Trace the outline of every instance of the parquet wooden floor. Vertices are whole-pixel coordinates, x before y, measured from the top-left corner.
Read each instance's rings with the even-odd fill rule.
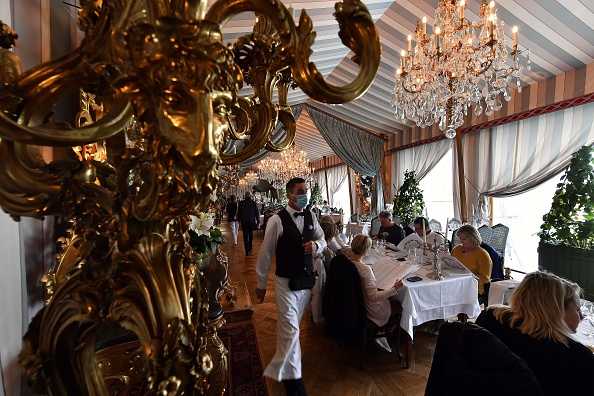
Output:
[[[334,341],[324,336],[323,325],[314,323],[307,312],[301,324],[301,336],[303,379],[310,396],[323,395],[371,395],[375,396],[424,395],[436,339],[420,329],[415,329],[415,340],[410,367],[406,370],[403,362],[399,362],[396,352],[389,353],[370,343],[366,353],[366,367],[364,371],[359,371],[360,348],[344,348]],[[241,229],[239,234],[237,247],[233,247],[230,230],[224,222],[221,226],[227,242],[222,248],[229,258],[229,276],[233,282],[246,282],[254,308],[253,321],[255,325],[262,363],[265,368],[274,355],[276,342],[276,323],[277,317],[274,290],[274,262],[269,277],[266,296],[263,303],[259,304],[255,296],[257,281],[255,270],[257,255],[263,239],[263,232],[254,232],[253,252],[250,256],[245,255]],[[271,396],[286,395],[282,384],[266,378],[268,391]]]

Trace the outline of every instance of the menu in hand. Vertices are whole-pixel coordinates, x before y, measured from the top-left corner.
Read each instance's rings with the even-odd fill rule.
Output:
[[[402,279],[412,272],[416,271],[421,267],[418,265],[410,264],[402,262],[398,262],[388,257],[381,257],[372,267],[373,272],[376,279],[377,287],[381,289],[388,289],[392,287],[397,279]]]
[[[423,248],[423,240],[415,233],[412,234],[406,237],[398,244],[397,249],[401,251],[408,252],[410,249],[415,248]]]
[[[476,277],[469,269],[456,258],[452,256],[448,253],[438,253],[438,258],[442,264],[442,271],[445,270],[449,276],[460,275],[467,276],[471,275]]]

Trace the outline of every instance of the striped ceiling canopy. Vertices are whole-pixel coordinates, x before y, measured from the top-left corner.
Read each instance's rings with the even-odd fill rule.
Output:
[[[519,44],[521,49],[530,48],[531,54],[532,70],[523,70],[521,77],[523,86],[546,80],[570,71],[583,69],[588,65],[594,65],[594,0],[501,0],[496,2],[497,16],[505,22],[508,48],[513,42],[511,28],[516,24],[519,28]],[[289,105],[304,104],[317,109],[360,129],[387,135],[411,133],[412,123],[404,124],[395,118],[390,103],[395,77],[395,69],[400,63],[400,51],[407,48],[407,35],[413,34],[418,20],[427,17],[427,33],[431,32],[438,0],[402,0],[398,1],[366,0],[365,3],[374,18],[380,37],[382,52],[381,66],[373,84],[365,94],[356,101],[340,106],[329,106],[312,101],[299,89],[289,92]],[[338,25],[333,16],[335,1],[304,0],[285,4],[295,9],[295,20],[297,24],[302,9],[306,10],[312,21],[317,34],[311,59],[329,82],[336,85],[343,85],[356,77],[358,66],[350,60],[349,49],[342,44],[338,35]],[[305,110],[297,124],[296,144],[308,153],[308,159],[312,162],[334,154],[316,129]],[[251,33],[255,20],[254,13],[244,13],[232,19],[223,31],[223,36],[227,42],[233,42],[240,36]],[[481,0],[467,0],[468,7],[464,16],[472,22],[480,20],[478,16]],[[520,62],[525,65],[527,61],[523,57]]]

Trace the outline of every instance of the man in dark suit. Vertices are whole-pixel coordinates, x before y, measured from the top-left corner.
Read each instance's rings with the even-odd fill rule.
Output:
[[[239,203],[237,217],[241,224],[246,255],[251,253],[253,241],[253,233],[260,221],[260,213],[257,204],[252,198],[251,192],[247,191],[245,194],[244,200]]]

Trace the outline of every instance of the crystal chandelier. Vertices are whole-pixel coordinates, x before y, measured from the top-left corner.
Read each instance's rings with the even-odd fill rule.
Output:
[[[446,130],[446,137],[453,138],[456,134],[456,129],[462,125],[468,108],[472,105],[477,116],[484,112],[488,117],[502,107],[501,96],[508,102],[511,98],[508,84],[515,76],[518,89],[521,93],[519,56],[522,52],[527,51],[527,68],[530,69],[529,50],[520,51],[518,48],[517,27],[512,30],[514,42],[512,52],[508,53],[504,31],[504,21],[498,21],[494,0],[489,3],[483,0],[480,9],[478,22],[471,22],[464,17],[464,11],[467,6],[464,0],[439,0],[434,23],[434,34],[428,36],[426,32],[427,20],[424,16],[421,26],[418,22],[414,39],[416,43],[413,52],[413,35],[408,35],[408,50],[401,51],[401,67],[396,70],[396,80],[392,101],[396,118],[402,120],[408,119],[415,122],[419,127],[427,127],[438,121],[440,130]],[[510,55],[513,63],[510,67],[505,62]]]
[[[268,157],[263,160],[258,164],[258,168],[261,178],[269,181],[273,187],[278,189],[285,188],[286,183],[291,179],[295,177],[307,178],[311,172],[308,162],[306,152],[297,148],[294,143],[290,148],[281,153],[281,159],[276,159]]]
[[[255,171],[254,173],[251,169],[244,175],[243,179],[245,182],[247,186],[252,186],[258,184],[260,177]]]

